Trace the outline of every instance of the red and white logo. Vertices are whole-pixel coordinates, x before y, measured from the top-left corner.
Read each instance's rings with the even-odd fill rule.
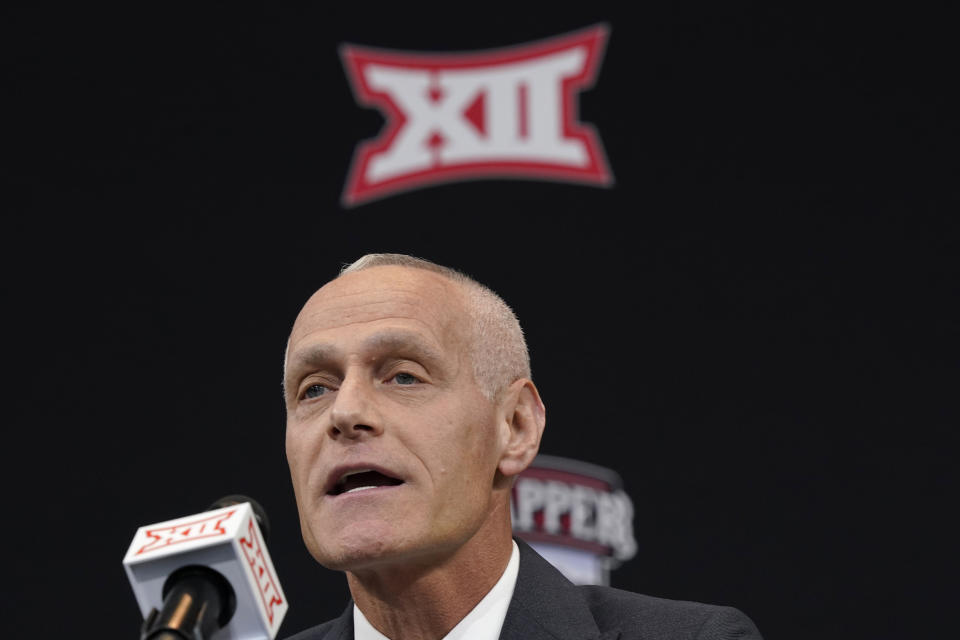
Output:
[[[538,454],[533,463],[516,479],[511,496],[511,516],[514,534],[530,544],[575,584],[609,584],[609,572],[634,556],[638,550],[633,528],[634,507],[631,498],[623,491],[620,476],[612,470],[579,460]]]
[[[358,103],[379,109],[387,120],[379,137],[358,144],[343,195],[343,205],[351,206],[399,192],[439,183],[482,178],[519,178],[567,181],[606,186],[613,182],[599,138],[592,126],[578,121],[576,93],[593,86],[609,30],[601,24],[578,32],[518,46],[478,52],[433,54],[374,49],[345,44],[340,53]]]
[[[266,558],[258,535],[255,527],[252,516],[248,523],[246,535],[240,538],[239,545],[244,555],[250,573],[257,586],[262,605],[267,615],[269,623],[273,627],[276,607],[284,604],[283,596],[278,587]]]
[[[140,548],[135,555],[146,553],[168,547],[169,545],[190,542],[200,539],[226,535],[227,532],[223,525],[237,510],[231,510],[227,512],[220,512],[208,517],[190,521],[172,526],[149,528],[144,533],[149,542]]]

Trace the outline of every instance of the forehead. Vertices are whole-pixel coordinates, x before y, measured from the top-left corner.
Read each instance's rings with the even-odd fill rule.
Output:
[[[385,326],[399,326],[409,331],[420,333],[442,347],[451,347],[465,339],[468,316],[464,307],[464,298],[460,286],[441,275],[422,269],[391,266],[379,266],[347,274],[326,284],[307,301],[297,318],[290,336],[290,347],[292,352],[300,343],[311,342],[315,339],[343,339]]]

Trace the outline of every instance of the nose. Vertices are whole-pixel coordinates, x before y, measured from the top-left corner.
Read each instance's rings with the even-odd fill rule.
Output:
[[[375,436],[382,433],[381,423],[373,396],[374,390],[368,381],[363,380],[361,376],[348,376],[343,381],[337,391],[330,413],[330,435],[334,438],[344,437],[350,439],[358,439],[367,436]]]

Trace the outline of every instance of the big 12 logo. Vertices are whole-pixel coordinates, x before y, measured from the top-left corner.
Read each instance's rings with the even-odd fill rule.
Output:
[[[387,121],[379,136],[358,144],[341,201],[347,207],[395,193],[438,183],[483,178],[517,178],[568,181],[609,187],[613,181],[598,135],[592,126],[578,121],[576,93],[593,86],[609,31],[607,25],[601,24],[574,33],[507,48],[463,53],[416,53],[342,45],[340,53],[356,99],[362,105],[379,109]]]

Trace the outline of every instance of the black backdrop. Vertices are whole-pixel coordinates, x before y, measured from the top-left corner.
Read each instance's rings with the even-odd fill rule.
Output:
[[[543,450],[618,470],[636,505],[637,556],[612,574],[612,585],[657,595],[739,606],[769,638],[896,638],[944,635],[958,591],[954,576],[955,536],[945,523],[956,502],[958,278],[956,42],[949,15],[759,9],[736,3],[708,9],[634,8],[629,15],[595,4],[561,13],[489,6],[390,12],[354,3],[353,8],[243,11],[233,6],[4,11],[6,203],[2,227],[7,368],[5,549],[4,626],[9,637],[58,637],[82,627],[90,637],[134,637],[140,617],[120,563],[137,526],[200,511],[221,494],[242,492],[261,500],[274,523],[271,553],[291,604],[283,634],[340,613],[347,593],[341,577],[317,567],[302,547],[283,451],[282,348],[298,306],[343,264],[368,251],[403,251],[459,267],[492,286],[517,310],[529,336],[535,377],[549,410]],[[611,189],[520,180],[491,180],[432,187],[344,210],[339,199],[355,144],[378,133],[381,116],[356,106],[336,51],[340,42],[431,52],[513,45],[602,23],[612,30],[595,88],[580,95],[580,116],[598,128],[617,184]]]

